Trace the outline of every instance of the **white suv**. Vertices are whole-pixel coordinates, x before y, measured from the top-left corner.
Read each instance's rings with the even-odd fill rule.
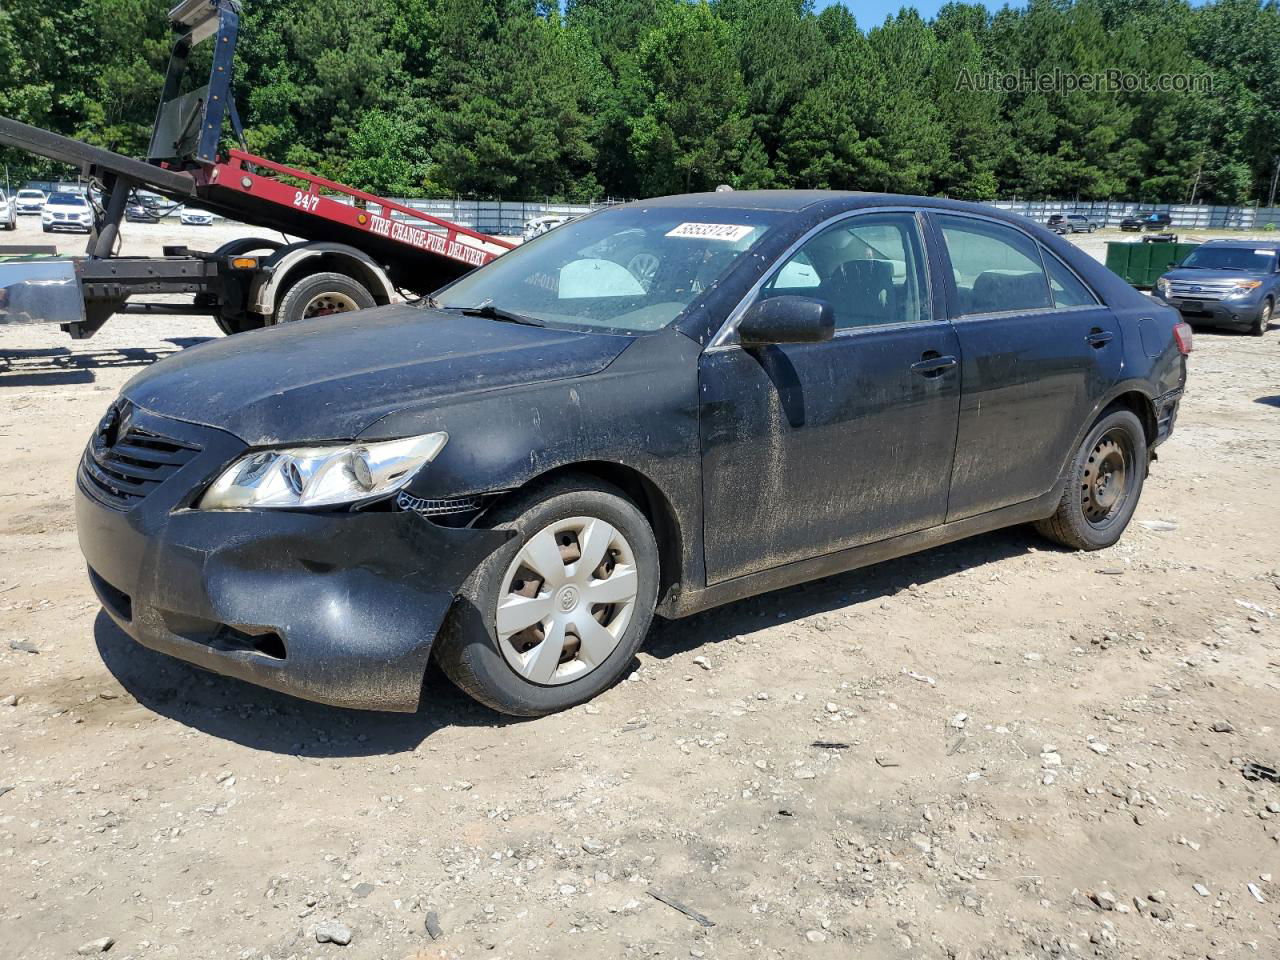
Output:
[[[0,228],[7,230],[14,230],[16,227],[16,219],[15,202],[0,191]]]
[[[34,189],[20,189],[14,197],[16,213],[21,214],[40,214],[48,196],[42,191]]]
[[[78,194],[66,193],[55,193],[47,199],[41,212],[42,230],[47,233],[56,230],[76,230],[90,233],[93,226],[93,212],[86,198]]]

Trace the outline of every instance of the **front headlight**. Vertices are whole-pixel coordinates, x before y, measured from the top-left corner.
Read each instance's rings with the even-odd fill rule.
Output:
[[[330,446],[314,446],[260,451],[246,455],[229,466],[211,485],[198,503],[200,509],[268,508],[279,509],[350,505],[383,497],[404,487],[421,467],[434,460],[447,441],[448,433],[438,432],[398,440]]]
[[[1230,295],[1236,297],[1244,296],[1261,286],[1261,281],[1254,280],[1250,281],[1235,281],[1232,291]]]
[[[1170,287],[1170,281],[1163,277],[1162,277],[1157,280],[1156,285],[1157,292],[1163,297],[1167,297]]]

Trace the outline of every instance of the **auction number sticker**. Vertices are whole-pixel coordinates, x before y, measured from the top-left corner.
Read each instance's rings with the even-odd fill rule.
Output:
[[[755,228],[751,226],[716,223],[685,222],[667,232],[666,236],[702,239],[730,242],[737,242],[748,236]]]

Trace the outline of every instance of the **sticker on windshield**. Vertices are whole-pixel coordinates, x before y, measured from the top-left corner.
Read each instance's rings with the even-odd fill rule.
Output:
[[[1252,252],[1258,255],[1267,256],[1271,255],[1275,251],[1267,249],[1256,249]]]
[[[733,242],[737,242],[748,236],[755,228],[751,226],[716,223],[685,222],[666,233],[667,237],[681,237]]]

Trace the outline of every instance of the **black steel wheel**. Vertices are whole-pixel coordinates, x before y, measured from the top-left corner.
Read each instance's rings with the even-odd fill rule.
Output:
[[[1037,531],[1053,541],[1075,549],[1096,550],[1113,545],[1124,532],[1137,506],[1146,475],[1148,452],[1144,427],[1130,410],[1112,409],[1101,417],[1086,435],[1074,457],[1060,501],[1053,515],[1036,523]]]

